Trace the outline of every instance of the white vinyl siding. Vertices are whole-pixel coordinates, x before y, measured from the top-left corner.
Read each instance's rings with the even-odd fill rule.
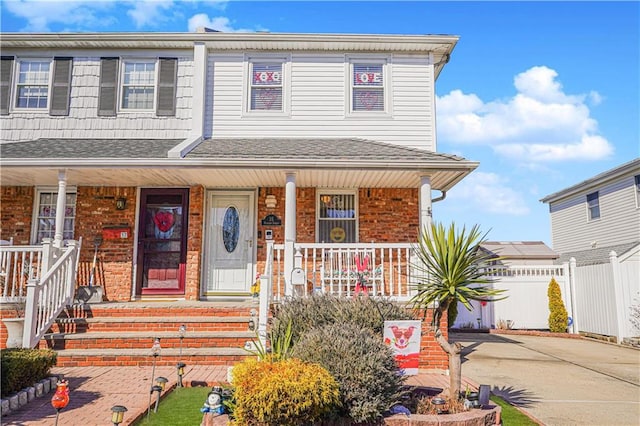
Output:
[[[596,192],[593,188],[552,203],[550,205],[552,236],[552,245],[555,252],[563,253],[590,249],[594,242],[596,247],[604,247],[637,241],[640,234],[640,209],[636,208],[635,194],[636,189],[633,175],[629,174],[616,181],[609,182],[597,188],[599,198],[600,220],[588,221],[586,195]]]
[[[193,57],[191,50],[186,52],[182,51],[168,51],[158,52],[158,56],[177,57],[176,103],[174,116],[158,116],[147,111],[128,110],[126,114],[109,117],[98,117],[100,65],[101,52],[96,52],[95,56],[73,56],[72,83],[69,98],[69,107],[68,114],[64,116],[52,116],[33,110],[13,109],[10,115],[0,117],[3,141],[17,141],[33,139],[35,134],[42,138],[161,138],[179,139],[188,137],[191,129],[192,107],[193,79]],[[12,99],[12,105],[16,102]]]
[[[385,85],[388,111],[371,113],[349,113],[350,83],[348,68],[348,60],[346,54],[324,53],[295,53],[291,55],[285,77],[285,113],[271,114],[248,113],[249,85],[245,78],[247,71],[244,55],[224,52],[210,53],[209,60],[206,116],[206,134],[224,138],[242,137],[249,138],[273,137],[294,138],[298,137],[333,138],[349,137],[374,140],[435,151],[435,130],[433,126],[434,91],[431,66],[426,55],[395,55],[389,58]]]
[[[36,189],[35,206],[34,225],[32,241],[35,244],[41,243],[44,238],[54,238],[56,229],[56,213],[58,193],[57,189],[41,188]],[[74,234],[76,210],[76,192],[74,188],[66,192],[64,223],[63,236],[63,240],[70,240],[74,238]]]
[[[15,102],[14,107],[17,109],[27,109],[46,110],[48,107],[50,78],[51,72],[51,60],[47,59],[19,59],[18,61],[15,94]]]

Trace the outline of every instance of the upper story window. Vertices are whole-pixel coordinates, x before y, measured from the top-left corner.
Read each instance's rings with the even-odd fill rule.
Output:
[[[15,98],[15,108],[26,109],[46,109],[48,106],[51,60],[30,60],[22,59],[18,61],[18,68],[16,81]]]
[[[317,226],[318,242],[333,243],[357,243],[357,220],[358,216],[357,211],[356,195],[355,191],[318,191]]]
[[[63,116],[69,114],[71,80],[72,76],[73,60],[69,57],[58,57],[42,59],[30,58],[16,58],[12,56],[2,56],[0,63],[0,115],[9,115],[11,111],[22,112],[47,112],[53,116]]]
[[[589,220],[592,220],[600,218],[599,195],[598,191],[593,193],[587,194],[587,198],[588,216]]]
[[[250,67],[250,100],[249,107],[250,111],[283,111],[283,88],[284,83],[283,62],[270,60],[260,61],[256,60],[251,62]]]
[[[101,57],[98,105],[98,116],[114,116],[119,112],[154,112],[158,116],[176,116],[177,76],[178,58],[130,59],[122,59],[115,57]]]
[[[636,175],[634,178],[635,182],[635,189],[636,203],[636,207],[639,208],[640,208],[640,175]]]
[[[385,64],[380,61],[372,62],[355,60],[350,64],[351,100],[351,112],[385,112],[385,86],[386,82],[385,73]]]
[[[124,110],[154,110],[156,78],[156,65],[155,61],[124,61],[122,68],[121,108]]]
[[[56,213],[58,193],[56,189],[40,188],[37,189],[33,238],[33,243],[38,243],[42,242],[43,238],[54,238],[56,229]],[[75,189],[69,189],[66,194],[63,235],[63,240],[70,240],[74,238],[74,233],[76,210],[76,194]]]

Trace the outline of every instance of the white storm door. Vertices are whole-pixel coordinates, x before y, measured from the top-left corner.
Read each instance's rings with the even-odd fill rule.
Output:
[[[207,270],[205,282],[205,293],[213,293],[238,294],[249,293],[253,278],[254,250],[254,192],[232,192],[212,191],[209,196],[209,208],[207,236],[207,255],[206,264]]]

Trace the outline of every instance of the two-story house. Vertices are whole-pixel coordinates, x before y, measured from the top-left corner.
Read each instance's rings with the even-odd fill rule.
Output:
[[[266,252],[268,242],[319,245],[408,244],[416,241],[420,228],[432,219],[432,203],[477,167],[476,162],[437,152],[435,125],[435,83],[459,39],[455,36],[399,35],[224,33],[203,31],[192,33],[3,34],[1,40],[0,108],[2,185],[1,238],[17,245],[38,244],[43,238],[82,239],[80,282],[103,286],[107,301],[151,298],[211,299],[218,297],[246,297],[266,262],[284,253],[281,292],[291,292],[291,273],[295,268],[293,246],[271,255]],[[390,293],[396,267],[387,268],[377,293]],[[311,282],[327,270],[304,267]],[[376,250],[374,267],[393,255]],[[64,191],[64,212],[60,212],[58,195]],[[97,252],[98,269],[90,269]]]
[[[638,336],[639,330],[634,328],[630,319],[632,307],[640,304],[640,158],[636,158],[579,183],[547,196],[540,201],[549,204],[553,249],[560,254],[559,262],[570,262],[572,266],[571,278],[574,283],[571,290],[578,328],[581,333],[615,337],[618,344],[630,337]]]

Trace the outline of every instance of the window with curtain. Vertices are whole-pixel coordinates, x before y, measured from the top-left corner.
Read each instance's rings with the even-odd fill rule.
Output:
[[[283,111],[283,63],[272,61],[267,62],[259,61],[251,62],[250,71],[250,111]]]
[[[318,241],[328,243],[357,243],[357,218],[358,218],[355,193],[320,192],[318,199]]]
[[[353,63],[351,69],[351,100],[352,112],[362,112],[385,111],[385,90],[384,71],[382,63]]]
[[[42,189],[38,189],[36,199],[37,204],[36,209],[35,232],[34,244],[42,242],[43,238],[54,238],[55,234],[57,200],[58,196],[58,192],[54,190]],[[76,210],[76,191],[66,193],[64,222],[63,239],[68,240],[74,239],[74,234]]]

